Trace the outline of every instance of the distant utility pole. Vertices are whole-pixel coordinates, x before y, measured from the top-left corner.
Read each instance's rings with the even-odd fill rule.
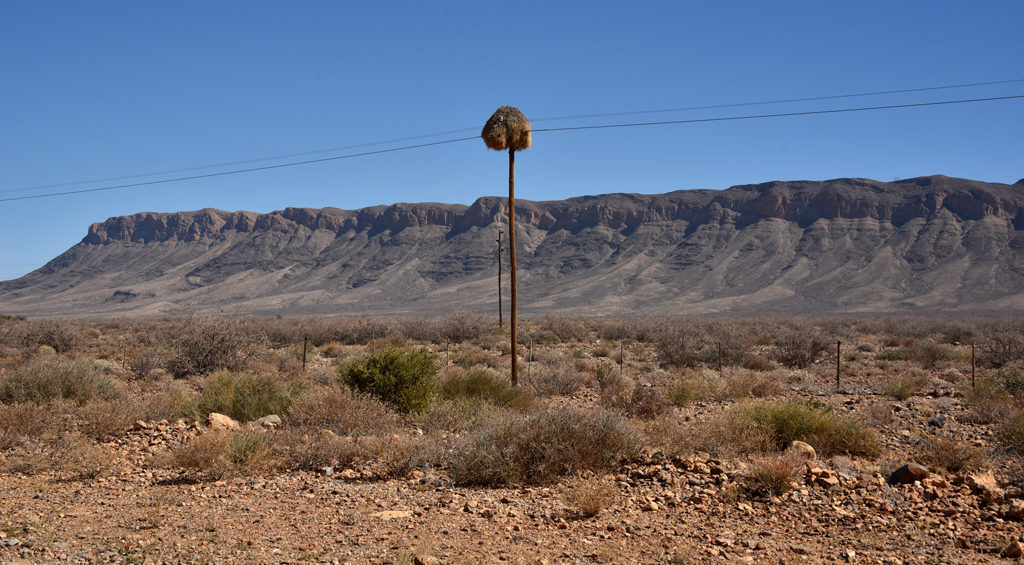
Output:
[[[497,254],[498,276],[498,298],[499,320],[499,327],[503,329],[503,317],[502,294],[502,266],[501,268],[502,260],[501,254],[502,248],[502,230],[498,229],[497,246]]]

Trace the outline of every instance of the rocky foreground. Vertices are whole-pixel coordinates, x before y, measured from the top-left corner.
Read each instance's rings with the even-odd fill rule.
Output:
[[[150,455],[206,432],[208,427],[186,422],[139,422],[128,435],[108,444],[119,456],[109,477],[65,482],[52,475],[0,475],[0,562],[151,563],[216,562],[263,563],[705,563],[991,563],[1020,558],[1024,547],[1024,495],[1018,487],[1000,488],[991,470],[959,475],[932,473],[909,477],[907,485],[886,483],[903,450],[910,451],[916,426],[929,427],[925,414],[942,413],[947,419],[942,425],[956,428],[965,411],[956,397],[926,397],[895,404],[898,418],[887,439],[894,452],[882,465],[843,457],[809,461],[796,489],[780,496],[752,496],[744,487],[747,461],[717,459],[701,453],[679,458],[652,452],[604,477],[593,477],[552,487],[477,489],[452,487],[443,474],[418,469],[402,480],[380,480],[372,466],[199,481],[178,470],[152,467]],[[848,394],[833,399],[852,408],[870,399]],[[588,518],[581,511],[589,497],[605,508]],[[680,418],[700,417],[707,410],[697,407]],[[611,483],[611,494],[592,486]]]

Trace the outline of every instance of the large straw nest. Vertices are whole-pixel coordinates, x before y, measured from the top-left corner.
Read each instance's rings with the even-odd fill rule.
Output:
[[[481,134],[488,148],[496,150],[505,150],[510,148],[517,151],[531,147],[531,124],[520,110],[512,106],[502,106],[495,111],[484,126]]]

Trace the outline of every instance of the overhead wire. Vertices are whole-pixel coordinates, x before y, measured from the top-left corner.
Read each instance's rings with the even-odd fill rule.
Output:
[[[712,109],[718,109],[839,99],[894,94],[898,94],[1019,83],[1024,82],[1024,78],[1003,80],[877,91],[808,97],[671,108],[541,117],[533,119],[534,123],[549,121],[678,112]],[[477,128],[463,128],[342,146],[303,152],[298,152],[211,164],[118,176],[38,185],[0,190],[0,194],[28,191],[147,177],[285,159],[401,142],[467,132],[477,130]]]
[[[1016,79],[926,87],[845,94],[761,101],[694,106],[646,110],[585,114],[539,118],[533,120],[533,122],[620,116],[689,111],[711,109],[717,109],[777,104],[850,98],[892,94],[896,94],[931,91],[1024,82],[1024,78]]]
[[[641,122],[550,128],[532,128],[531,133],[546,132],[618,128],[712,122],[784,117],[804,116],[894,109],[958,104],[1017,99],[1024,98],[1024,95],[1012,95],[1008,96],[967,99],[876,106],[779,113],[690,119],[684,120],[671,120],[647,122]]]
[[[1005,96],[912,103],[849,108],[778,113],[674,120],[589,125],[552,128],[532,128],[531,133],[605,129],[730,121],[833,114],[972,103],[1021,99],[1024,95]],[[476,139],[480,136],[471,136],[364,152],[271,165],[196,175],[84,189],[14,197],[0,198],[0,202],[7,202],[104,191],[162,184],[290,167],[346,159],[382,154],[455,143]]]
[[[212,173],[118,185],[34,195],[0,198],[0,202],[4,202],[34,199],[58,196],[96,192],[193,180],[290,167],[360,157],[401,151],[432,146],[456,143],[469,140],[478,139],[478,136],[467,137],[426,143],[337,156],[272,165]]]

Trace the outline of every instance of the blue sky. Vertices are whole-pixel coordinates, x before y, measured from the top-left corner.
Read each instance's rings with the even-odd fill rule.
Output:
[[[233,2],[140,2],[9,0],[0,5],[0,199],[234,169],[230,166],[129,179],[23,190],[29,187],[164,171],[326,149],[453,130],[469,131],[365,148],[374,149],[475,135],[496,107],[509,103],[522,109],[537,128],[636,121],[673,120],[1024,94],[1024,83],[786,104],[569,120],[542,118],[822,96],[1024,78],[1024,1],[705,2]],[[535,133],[533,147],[517,157],[517,198],[540,200],[613,192],[654,193],[781,180],[865,177],[884,181],[936,173],[1011,184],[1024,176],[1024,101],[1019,100],[863,113],[604,130]],[[319,164],[128,189],[0,203],[0,279],[17,278],[79,242],[92,222],[143,211],[169,212],[207,208],[267,212],[291,206],[355,208],[398,202],[471,202],[479,196],[507,194],[507,157],[474,141]],[[247,164],[255,166],[349,153],[352,149]]]

